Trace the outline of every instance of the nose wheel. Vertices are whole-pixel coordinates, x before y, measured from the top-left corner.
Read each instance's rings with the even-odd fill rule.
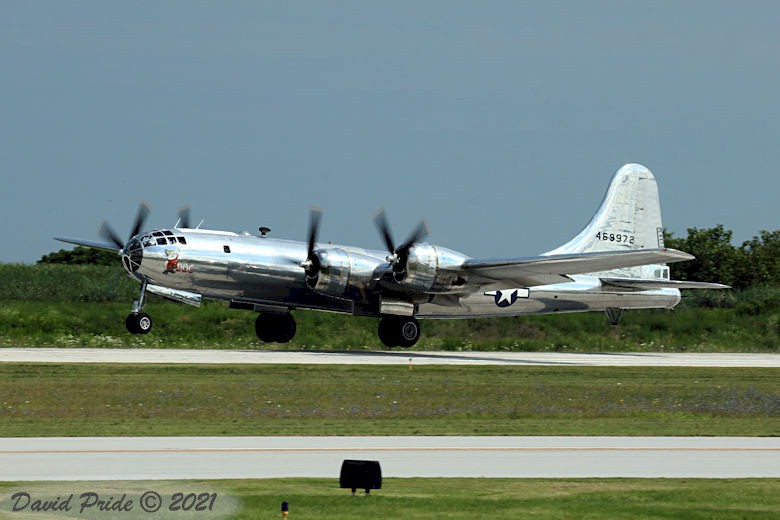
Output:
[[[134,334],[146,334],[152,329],[152,320],[148,313],[141,312],[129,314],[125,320],[125,324],[128,331]]]

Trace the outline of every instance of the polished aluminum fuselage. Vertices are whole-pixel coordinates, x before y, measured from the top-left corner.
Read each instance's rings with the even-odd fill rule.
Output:
[[[417,272],[411,274],[425,284],[427,273],[437,269],[445,283],[433,284],[429,290],[421,292],[372,291],[389,271],[388,252],[328,244],[317,244],[324,251],[338,252],[352,263],[353,270],[371,278],[358,296],[327,294],[313,290],[307,284],[305,270],[300,266],[307,258],[307,243],[229,232],[188,229],[173,229],[146,233],[135,238],[137,247],[143,251],[142,260],[127,271],[140,282],[145,278],[152,288],[167,288],[177,293],[179,301],[187,301],[188,296],[225,300],[243,308],[288,310],[299,308],[332,311],[359,315],[378,316],[393,308],[391,302],[397,300],[413,305],[413,314],[419,318],[485,317],[601,310],[609,308],[633,309],[672,308],[681,300],[678,289],[635,291],[604,287],[597,276],[582,275],[572,276],[572,282],[532,287],[518,287],[511,282],[503,283],[464,279],[460,267],[469,257],[452,250],[428,244],[415,246],[432,253],[416,266]]]

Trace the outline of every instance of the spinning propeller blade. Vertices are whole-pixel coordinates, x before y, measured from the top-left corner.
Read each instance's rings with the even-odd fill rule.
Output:
[[[124,243],[121,240],[117,234],[113,229],[107,222],[103,221],[101,225],[98,233],[101,238],[108,242],[113,243],[119,251],[124,247]]]
[[[397,281],[403,280],[406,275],[406,268],[408,263],[410,250],[412,246],[427,237],[429,232],[428,227],[425,221],[421,221],[406,240],[400,246],[395,246],[384,209],[380,209],[376,214],[373,220],[381,235],[390,254],[387,259],[392,265],[394,274]]]
[[[316,240],[318,235],[318,231],[323,212],[322,208],[313,207],[310,212],[309,230],[307,248],[307,259],[298,265],[304,269],[308,279],[316,280],[320,267],[319,257],[314,253],[316,245]]]
[[[190,206],[186,205],[179,209],[178,215],[179,219],[179,223],[178,228],[190,228]]]
[[[117,250],[121,251],[124,248],[125,244],[113,228],[105,221],[103,221],[98,232],[99,236],[106,241],[115,245]],[[140,204],[132,229],[128,237],[128,241],[140,232],[150,211],[148,204],[144,202]]]
[[[129,235],[128,240],[138,234],[141,230],[150,211],[149,205],[144,202],[139,205],[139,209],[136,216],[133,226]]]

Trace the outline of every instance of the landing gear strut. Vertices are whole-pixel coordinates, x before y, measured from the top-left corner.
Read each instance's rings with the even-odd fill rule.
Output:
[[[262,313],[258,315],[255,324],[256,333],[259,339],[265,342],[269,342],[286,343],[292,340],[295,335],[297,328],[296,321],[290,312],[286,313]]]
[[[623,314],[623,309],[619,308],[606,308],[605,312],[609,321],[613,326],[617,326],[620,322]]]
[[[378,329],[378,335],[383,344],[388,347],[394,347],[399,346],[405,348],[409,348],[416,344],[419,339],[421,331],[419,323],[414,317],[387,315],[381,318]]]
[[[142,281],[140,290],[139,299],[133,302],[133,306],[131,314],[128,315],[125,321],[126,328],[130,333],[137,334],[146,334],[152,329],[152,320],[148,313],[141,312],[146,302],[146,296],[147,280],[145,277]]]

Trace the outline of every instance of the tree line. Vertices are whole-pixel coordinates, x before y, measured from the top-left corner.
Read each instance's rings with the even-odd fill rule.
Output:
[[[674,237],[672,233],[664,232],[665,246],[693,254],[696,258],[692,261],[675,263],[670,266],[673,279],[724,283],[738,289],[763,286],[780,287],[780,230],[770,231],[762,231],[756,236],[737,247],[732,244],[732,231],[725,228],[720,224],[712,228],[700,229],[691,227],[687,231],[687,237]]]

